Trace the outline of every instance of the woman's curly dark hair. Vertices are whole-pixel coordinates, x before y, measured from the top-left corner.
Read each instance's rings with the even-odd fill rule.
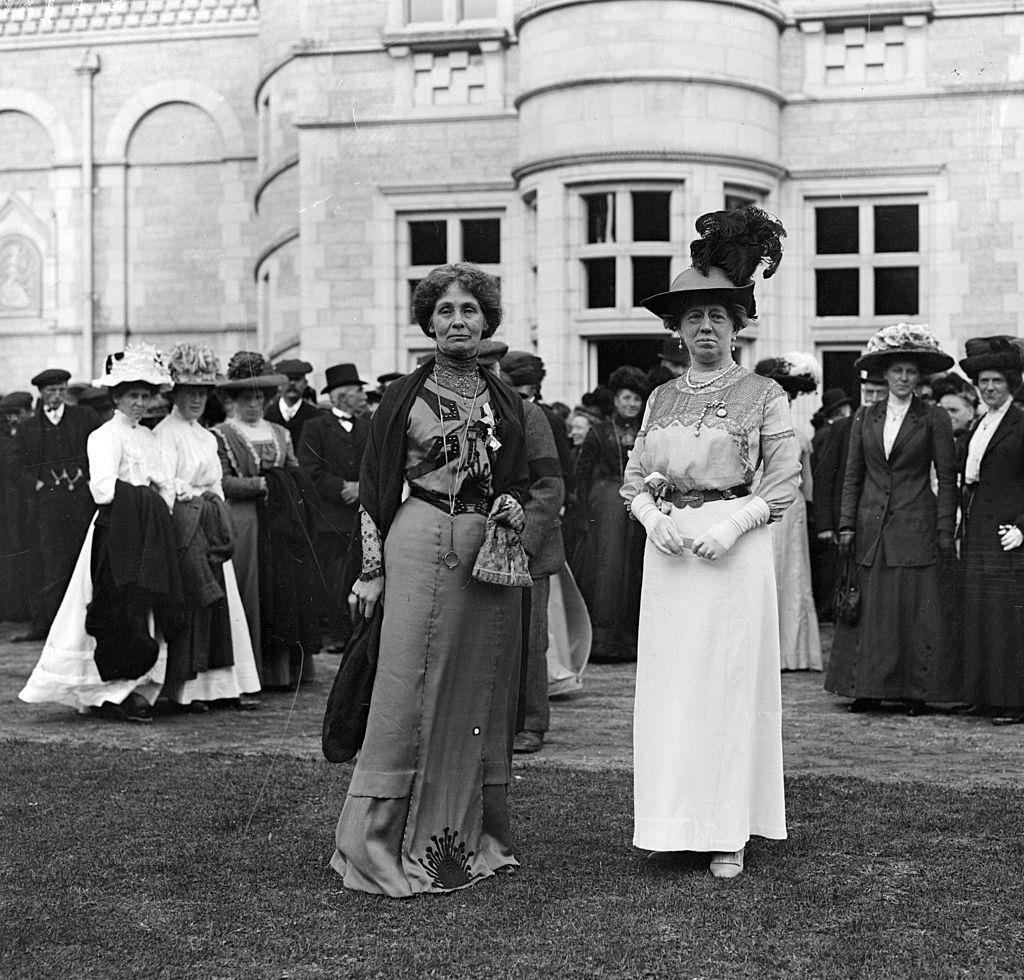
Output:
[[[420,280],[414,291],[412,301],[414,316],[424,333],[431,338],[430,321],[438,300],[455,283],[475,298],[480,305],[486,323],[483,338],[492,336],[502,321],[500,285],[498,278],[484,271],[473,263],[455,263],[434,268],[424,279]]]
[[[624,389],[632,391],[642,400],[646,400],[649,390],[645,372],[635,366],[624,365],[613,370],[608,379],[606,386],[616,397],[620,391]]]

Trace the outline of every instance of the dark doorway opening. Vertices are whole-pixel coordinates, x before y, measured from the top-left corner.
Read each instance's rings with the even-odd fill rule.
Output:
[[[862,355],[859,349],[854,350],[824,350],[821,356],[823,380],[822,392],[835,387],[842,388],[851,399],[855,408],[860,405],[860,372],[853,364]]]
[[[659,363],[662,346],[668,331],[660,335],[605,338],[592,341],[597,349],[597,362],[598,382],[604,384],[612,372],[618,367],[625,365],[635,366],[646,372]]]

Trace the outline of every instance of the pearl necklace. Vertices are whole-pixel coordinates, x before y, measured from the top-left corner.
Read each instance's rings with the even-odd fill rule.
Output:
[[[712,377],[707,382],[694,382],[691,375],[692,365],[687,370],[685,379],[688,386],[694,390],[701,390],[709,387],[726,376],[738,366],[734,361],[730,366],[720,373]]]

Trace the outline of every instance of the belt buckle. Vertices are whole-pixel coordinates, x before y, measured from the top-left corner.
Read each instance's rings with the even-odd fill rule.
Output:
[[[735,499],[736,495],[732,489],[728,489],[721,491],[721,498],[724,500],[728,500]]]
[[[689,490],[681,493],[681,502],[684,507],[700,508],[705,503],[704,492],[701,490]]]

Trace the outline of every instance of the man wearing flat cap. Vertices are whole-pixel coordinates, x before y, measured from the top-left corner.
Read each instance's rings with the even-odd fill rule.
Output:
[[[307,401],[304,396],[309,386],[305,376],[312,371],[312,365],[302,360],[294,359],[286,359],[274,364],[274,371],[289,378],[287,383],[281,387],[279,398],[270,403],[264,413],[265,420],[285,426],[291,436],[293,447],[298,447],[301,433],[305,423],[320,416],[321,412]]]
[[[30,630],[15,640],[33,641],[45,638],[65,592],[95,508],[88,485],[89,471],[87,452],[88,435],[100,424],[96,413],[87,407],[64,404],[70,373],[62,369],[48,369],[36,375],[31,382],[41,392],[35,413],[22,424],[17,435],[17,447],[24,485],[36,512],[40,579],[33,606]]]
[[[306,470],[316,488],[318,499],[312,503],[318,514],[317,552],[327,583],[324,612],[330,637],[327,649],[336,652],[347,638],[351,628],[348,618],[346,596],[357,574],[348,574],[346,560],[351,535],[358,525],[360,463],[370,430],[369,421],[365,418],[366,402],[364,383],[353,363],[330,366],[326,373],[326,384],[322,392],[331,399],[331,414],[321,414],[304,425],[297,452],[299,464]]]

